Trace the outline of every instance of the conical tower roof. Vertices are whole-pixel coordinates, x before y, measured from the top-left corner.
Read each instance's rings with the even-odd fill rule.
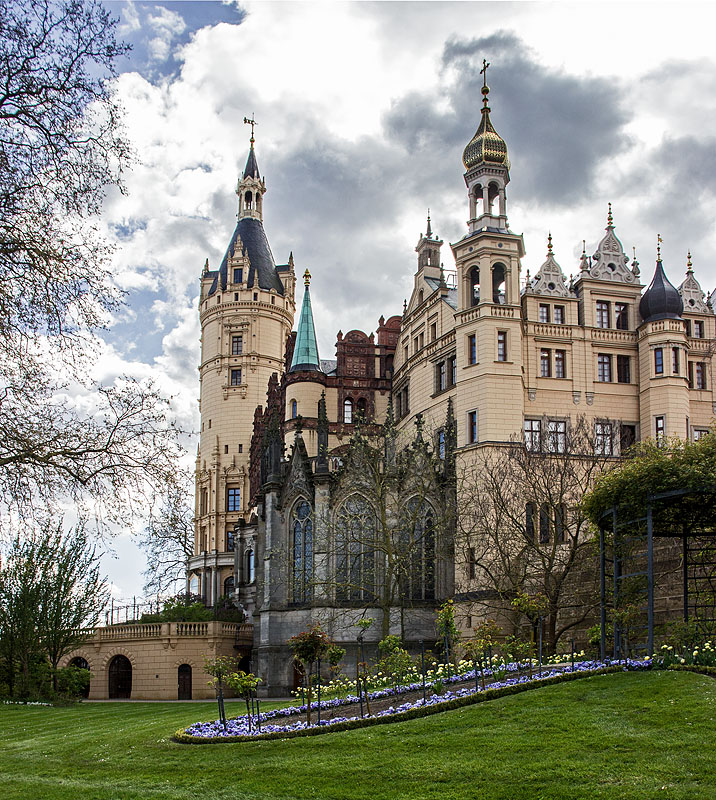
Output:
[[[664,272],[661,259],[659,255],[653,280],[641,299],[639,305],[639,311],[644,322],[673,318],[680,318],[683,312],[683,301],[678,291],[669,281]]]
[[[305,287],[303,302],[297,332],[290,372],[301,371],[320,371],[320,364],[311,303],[309,286],[310,282],[310,274],[307,269],[304,275]]]

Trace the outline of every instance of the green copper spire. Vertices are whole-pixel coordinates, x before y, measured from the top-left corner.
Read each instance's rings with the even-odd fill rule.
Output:
[[[307,269],[304,274],[305,288],[303,303],[300,316],[290,372],[299,371],[320,371],[320,364],[309,290],[310,274]]]

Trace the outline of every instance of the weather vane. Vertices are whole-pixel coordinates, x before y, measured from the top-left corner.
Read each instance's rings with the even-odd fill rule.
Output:
[[[252,117],[249,119],[248,117],[244,117],[244,123],[251,125],[251,130],[252,130],[250,142],[252,146],[255,142],[254,133],[254,128],[257,123],[254,118],[254,113],[252,113]]]
[[[658,235],[657,233],[657,260],[661,261],[661,258],[660,247],[663,242],[663,240],[659,233]]]

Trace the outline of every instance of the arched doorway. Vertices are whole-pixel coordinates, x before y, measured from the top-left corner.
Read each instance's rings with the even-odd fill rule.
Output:
[[[109,664],[109,699],[129,699],[131,696],[132,680],[132,668],[130,660],[122,655],[116,655]]]
[[[178,669],[178,700],[192,700],[192,667],[188,664],[181,664]]]
[[[88,661],[84,658],[80,656],[76,656],[71,660],[69,665],[75,667],[79,669],[86,669],[89,673],[90,667]],[[89,698],[90,686],[89,680],[81,693],[84,698]]]

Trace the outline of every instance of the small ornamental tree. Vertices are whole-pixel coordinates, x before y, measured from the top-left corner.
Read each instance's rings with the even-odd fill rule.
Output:
[[[248,728],[250,732],[252,722],[250,709],[251,695],[256,689],[261,680],[252,673],[247,673],[242,670],[237,672],[229,673],[225,678],[226,685],[235,691],[237,696],[245,700],[247,710]]]
[[[320,624],[317,623],[310,628],[290,638],[288,642],[295,659],[300,665],[306,677],[307,699],[307,724],[311,725],[312,678],[313,665],[328,653],[331,643],[327,634],[321,629]]]
[[[442,645],[445,649],[445,659],[448,664],[450,661],[450,654],[454,647],[460,641],[460,632],[455,622],[455,614],[454,605],[452,600],[448,600],[437,609],[436,624],[439,639],[437,643],[438,647]]]
[[[340,673],[340,665],[346,653],[345,649],[334,643],[330,645],[327,651],[326,656],[330,666],[331,676],[334,677]]]
[[[378,646],[381,656],[377,666],[378,670],[389,677],[393,686],[396,691],[398,686],[405,682],[406,677],[411,671],[414,665],[412,659],[407,651],[399,645],[401,645],[399,637],[393,635],[389,635],[382,640]]]
[[[486,652],[494,645],[498,642],[501,631],[498,625],[492,620],[486,620],[474,628],[475,635],[464,644],[466,654],[473,661],[473,665],[476,672],[479,664],[480,669],[482,688],[485,689],[485,678],[484,674],[486,657]]]
[[[531,595],[520,591],[511,603],[512,608],[526,616],[530,622],[531,628],[529,671],[530,677],[532,677],[532,662],[535,634],[539,621],[546,613],[549,605],[548,599],[545,595],[538,593]]]
[[[224,687],[229,685],[227,680],[230,675],[238,671],[238,661],[235,657],[229,656],[220,656],[213,659],[205,659],[204,665],[204,669],[206,673],[212,676],[212,680],[207,684],[216,690],[219,712],[219,717],[225,729],[226,727],[226,718],[224,706]]]

